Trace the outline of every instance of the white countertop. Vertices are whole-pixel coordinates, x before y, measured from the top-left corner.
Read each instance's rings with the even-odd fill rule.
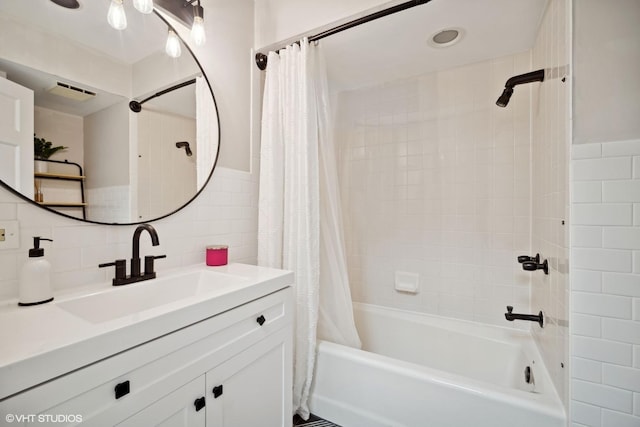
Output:
[[[80,298],[104,292],[117,292],[118,288],[111,286],[111,282],[95,284],[75,289],[64,294],[54,294],[55,300],[48,304],[20,308],[15,301],[0,302],[0,400],[26,389],[117,353],[274,292],[293,284],[293,272],[241,264],[231,264],[220,267],[208,267],[203,264],[158,273],[158,279],[165,277],[180,277],[185,274],[202,271],[212,271],[242,278],[219,289],[180,299],[132,314],[98,322],[92,322],[76,315],[58,305]],[[121,287],[153,286],[154,279]]]

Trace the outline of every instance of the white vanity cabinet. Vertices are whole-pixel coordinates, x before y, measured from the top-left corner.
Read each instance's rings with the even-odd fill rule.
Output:
[[[123,426],[230,426],[259,425],[267,427],[287,427],[291,424],[292,340],[292,290],[288,287],[280,290],[93,363],[0,401],[0,414],[36,414],[58,418],[50,425]],[[48,425],[36,416],[32,425]],[[60,422],[65,415],[70,422]],[[80,418],[82,423],[73,423]]]

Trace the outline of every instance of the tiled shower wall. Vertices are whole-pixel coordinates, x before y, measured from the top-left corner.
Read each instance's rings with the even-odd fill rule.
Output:
[[[546,318],[545,328],[532,327],[533,334],[558,393],[566,409],[569,399],[569,336],[568,329],[569,307],[569,206],[568,191],[569,187],[568,166],[570,139],[569,111],[571,78],[568,67],[570,59],[570,0],[551,0],[547,8],[532,53],[532,70],[545,68],[545,79],[543,83],[532,85],[532,145],[532,219],[531,254],[540,253],[543,259],[547,259],[550,265],[549,276],[540,271],[532,274],[531,295],[531,313],[543,311]]]
[[[640,139],[618,142],[583,144],[574,144],[572,152],[572,338],[572,426],[611,427],[625,427],[640,426]]]
[[[509,323],[504,320],[505,305],[513,305],[518,312],[528,312],[530,273],[522,271],[515,257],[530,251],[530,91],[518,88],[507,109],[494,104],[508,77],[530,71],[530,52],[341,93],[338,99],[337,140],[340,156],[340,178],[352,295],[358,301],[514,327],[530,327],[522,323]],[[397,271],[418,273],[420,289],[416,295],[394,291],[394,278]]]

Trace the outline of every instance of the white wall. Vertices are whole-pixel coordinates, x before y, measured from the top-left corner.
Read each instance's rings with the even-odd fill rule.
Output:
[[[136,221],[144,221],[152,218],[156,218],[174,210],[183,205],[197,192],[196,173],[197,146],[196,141],[196,124],[194,119],[151,110],[147,108],[137,114],[138,124],[138,157],[137,161],[138,181],[138,208]],[[181,141],[189,142],[193,155],[188,157],[184,148],[178,149],[175,144]]]
[[[353,298],[359,301],[513,327],[528,328],[528,324],[520,322],[508,323],[503,319],[506,305],[513,305],[517,312],[528,312],[530,273],[522,271],[516,256],[528,253],[530,246],[530,91],[517,91],[507,109],[496,108],[495,100],[508,77],[529,71],[530,52],[515,55],[344,93],[339,98],[337,144],[340,149],[341,174],[340,179],[344,213],[350,278]],[[395,271],[419,273],[419,293],[414,296],[394,291]]]
[[[178,58],[171,58],[164,51],[153,54],[133,64],[131,77],[132,97],[138,99],[150,96],[160,90],[173,85],[178,82],[182,82],[201,74],[201,72],[193,58],[186,51]]]
[[[221,126],[221,140],[219,166],[245,171],[251,171],[251,139],[250,134],[251,90],[251,67],[255,65],[251,51],[254,35],[254,9],[253,0],[202,0],[202,5],[205,9],[205,23],[207,34],[207,43],[201,47],[192,46],[192,50],[199,59],[215,95]],[[183,30],[180,35],[188,41],[188,30]]]
[[[569,118],[571,79],[569,72],[570,50],[570,0],[550,0],[532,52],[532,70],[545,69],[545,82],[530,84],[532,92],[532,183],[531,187],[532,205],[531,255],[541,254],[542,259],[547,259],[550,265],[549,276],[539,271],[532,274],[531,297],[531,313],[543,311],[547,322],[543,329],[533,326],[532,330],[546,366],[565,407],[569,407],[569,271],[569,166],[570,129]]]
[[[84,150],[83,143],[83,118],[79,116],[62,113],[58,111],[36,106],[34,109],[34,132],[39,137],[43,137],[47,140],[52,142],[54,146],[61,146],[69,147],[65,150],[59,151],[50,158],[57,160],[67,160],[83,165]],[[50,165],[51,169],[55,170],[56,165]]]
[[[622,427],[640,427],[640,131],[637,114],[627,115],[628,111],[637,111],[640,32],[637,25],[640,19],[640,4],[636,1],[617,0],[605,3],[594,0],[574,1],[574,66],[576,78],[574,84],[574,106],[575,116],[571,166],[572,220],[571,255],[571,335],[572,349],[571,418],[573,426]],[[618,98],[615,102],[606,98],[593,99],[590,95],[601,94],[608,89]],[[583,113],[597,110],[599,116],[586,123]],[[591,46],[580,43],[596,35],[600,39]],[[599,143],[584,144],[591,136]],[[631,139],[619,141],[621,135]],[[599,72],[607,74],[596,78]]]
[[[34,111],[34,130],[36,135],[52,142],[54,147],[61,145],[69,148],[58,152],[52,156],[50,160],[67,161],[78,163],[83,167],[84,159],[83,117],[63,113],[53,110],[35,106]],[[82,198],[79,182],[75,181],[61,181],[44,179],[40,180],[45,202],[81,202]],[[78,167],[48,163],[48,172],[56,172],[73,175],[79,174]],[[69,209],[69,215],[81,217],[83,212],[79,209]]]
[[[87,188],[107,187],[130,184],[129,164],[130,160],[129,141],[129,111],[128,102],[124,101],[85,117],[84,122],[84,136],[85,148],[84,148],[86,183]]]
[[[574,121],[574,143],[606,142],[623,140],[635,138],[640,132],[640,103],[638,99],[640,95],[640,3],[636,0],[621,0],[605,1],[581,0],[575,2],[574,60],[575,64]],[[598,25],[594,26],[593,19],[606,16],[607,19],[598,20]]]
[[[53,264],[52,282],[56,291],[98,281],[106,282],[113,276],[113,272],[97,268],[98,263],[130,256],[133,226],[116,227],[91,225],[57,216],[25,202],[0,187],[0,220],[19,220],[21,247],[16,250],[0,250],[0,299],[18,297],[18,273],[32,244],[32,236],[52,237],[54,242],[47,245],[46,254]],[[218,167],[210,183],[196,200],[182,211],[166,219],[152,223],[158,229],[161,245],[154,248],[144,239],[143,253],[166,253],[168,258],[157,263],[159,275],[171,267],[204,262],[205,246],[212,244],[228,244],[230,248],[230,261],[255,263],[257,242],[257,175]],[[211,42],[197,52],[204,69],[213,85],[227,90],[216,92],[217,97],[229,105],[246,105],[246,110],[242,108],[229,110],[221,120],[223,136],[221,143],[226,150],[248,164],[250,150],[248,139],[250,118],[248,104],[242,94],[248,91],[248,83],[239,75],[230,75],[236,70],[249,76],[248,60],[253,39],[253,8],[251,0],[229,1],[203,2],[208,11],[208,37]],[[230,114],[235,114],[234,123],[238,124],[235,134],[224,119]],[[245,142],[246,148],[239,147]]]

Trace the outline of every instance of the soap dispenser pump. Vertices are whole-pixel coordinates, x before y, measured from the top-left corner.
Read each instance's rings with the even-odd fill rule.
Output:
[[[20,276],[19,297],[18,305],[23,306],[29,306],[47,303],[54,299],[51,289],[50,282],[50,275],[51,265],[44,257],[44,249],[40,247],[40,241],[52,241],[54,240],[38,237],[34,237],[34,247],[29,250],[29,258],[22,268]]]

